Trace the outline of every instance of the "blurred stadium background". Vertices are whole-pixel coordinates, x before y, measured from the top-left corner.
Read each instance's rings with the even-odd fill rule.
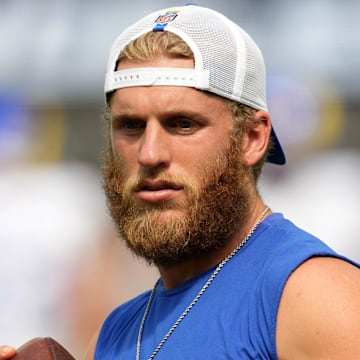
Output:
[[[150,11],[184,3],[171,1],[75,0],[0,0],[0,250],[4,261],[0,261],[0,278],[3,284],[0,300],[0,341],[18,345],[33,336],[55,336],[77,356],[83,351],[91,333],[105,314],[115,305],[151,285],[157,274],[143,264],[139,266],[117,241],[108,220],[99,183],[99,169],[104,147],[103,124],[101,118],[103,107],[103,84],[108,52],[113,41],[122,29]],[[219,10],[241,25],[252,35],[263,51],[267,66],[269,107],[275,127],[288,155],[288,165],[284,168],[268,165],[259,189],[272,208],[278,210],[346,255],[360,261],[360,224],[357,213],[360,196],[358,181],[360,173],[360,43],[359,0],[297,0],[202,0],[198,4]]]

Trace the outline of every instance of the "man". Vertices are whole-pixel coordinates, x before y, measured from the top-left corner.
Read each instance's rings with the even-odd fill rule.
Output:
[[[110,314],[95,337],[87,356],[91,359],[357,359],[360,349],[360,273],[357,265],[335,253],[319,240],[297,228],[279,214],[273,213],[263,202],[255,187],[264,161],[283,164],[285,157],[272,127],[265,100],[265,73],[261,53],[251,38],[235,24],[217,12],[192,5],[162,10],[147,16],[123,32],[116,40],[110,54],[105,90],[108,104],[109,134],[109,149],[104,167],[104,185],[111,213],[121,235],[132,251],[158,267],[161,277],[151,292],[147,292],[119,307]]]

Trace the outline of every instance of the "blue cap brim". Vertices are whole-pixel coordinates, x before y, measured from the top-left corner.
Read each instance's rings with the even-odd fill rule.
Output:
[[[271,133],[271,137],[274,145],[269,154],[267,158],[267,162],[276,164],[280,165],[284,165],[286,162],[285,154],[284,153],[279,141],[273,128],[272,127]]]

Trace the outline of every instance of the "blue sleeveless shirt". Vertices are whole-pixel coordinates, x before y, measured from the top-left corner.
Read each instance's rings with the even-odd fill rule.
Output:
[[[284,286],[288,278],[297,267],[309,258],[317,256],[330,256],[344,259],[316,238],[298,228],[280,214],[276,213],[271,215],[260,224],[248,242],[223,268],[199,300],[161,348],[155,358],[161,360],[194,359],[198,360],[241,359],[277,359],[276,344],[276,324],[278,309]],[[141,345],[141,359],[147,359],[180,315],[190,303],[212,273],[213,268],[174,289],[166,290],[160,279],[145,325]],[[138,333],[150,292],[145,293],[116,308],[106,319],[101,330],[95,352],[95,360],[135,359]]]

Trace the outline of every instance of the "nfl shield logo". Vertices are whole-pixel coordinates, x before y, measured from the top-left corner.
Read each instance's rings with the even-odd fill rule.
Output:
[[[172,21],[176,18],[178,14],[175,12],[169,12],[163,15],[158,16],[158,18],[154,21],[158,24],[162,24],[167,23]]]

